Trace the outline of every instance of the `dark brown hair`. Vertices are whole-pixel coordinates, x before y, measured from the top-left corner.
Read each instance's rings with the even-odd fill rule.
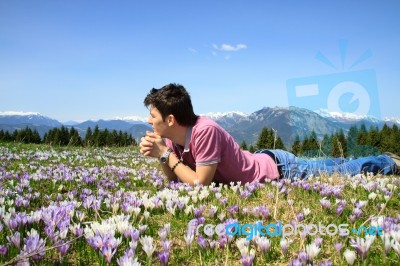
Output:
[[[191,101],[190,95],[182,85],[173,83],[166,85],[159,89],[153,88],[144,100],[144,105],[147,107],[152,106],[156,107],[161,114],[164,121],[167,116],[171,114],[174,116],[179,125],[184,126],[193,126],[196,122],[198,116],[194,114],[193,107]]]

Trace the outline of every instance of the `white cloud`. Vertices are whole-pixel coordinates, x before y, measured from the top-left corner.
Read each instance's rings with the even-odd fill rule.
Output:
[[[219,46],[215,44],[212,44],[212,47],[217,50],[229,52],[235,52],[243,49],[247,49],[247,45],[243,44],[232,45],[228,44],[223,44]]]
[[[198,53],[198,51],[196,49],[192,48],[188,48],[189,51],[193,53]]]

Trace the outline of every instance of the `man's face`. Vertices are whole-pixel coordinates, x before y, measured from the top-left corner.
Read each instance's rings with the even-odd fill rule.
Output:
[[[165,137],[166,129],[168,129],[168,123],[167,121],[163,121],[163,119],[161,114],[156,107],[151,106],[150,109],[150,113],[148,121],[151,126],[152,124],[153,131],[159,135],[163,137]]]

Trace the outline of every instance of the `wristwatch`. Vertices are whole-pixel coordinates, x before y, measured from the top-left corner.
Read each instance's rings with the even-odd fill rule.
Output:
[[[165,164],[167,163],[170,155],[172,151],[172,149],[168,148],[166,152],[159,158],[160,162],[160,163]]]

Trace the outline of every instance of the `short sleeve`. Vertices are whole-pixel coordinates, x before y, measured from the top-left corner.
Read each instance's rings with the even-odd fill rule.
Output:
[[[194,143],[194,155],[197,166],[214,164],[221,162],[223,135],[221,131],[217,128],[213,126],[207,126],[201,128],[197,130],[193,139]]]

